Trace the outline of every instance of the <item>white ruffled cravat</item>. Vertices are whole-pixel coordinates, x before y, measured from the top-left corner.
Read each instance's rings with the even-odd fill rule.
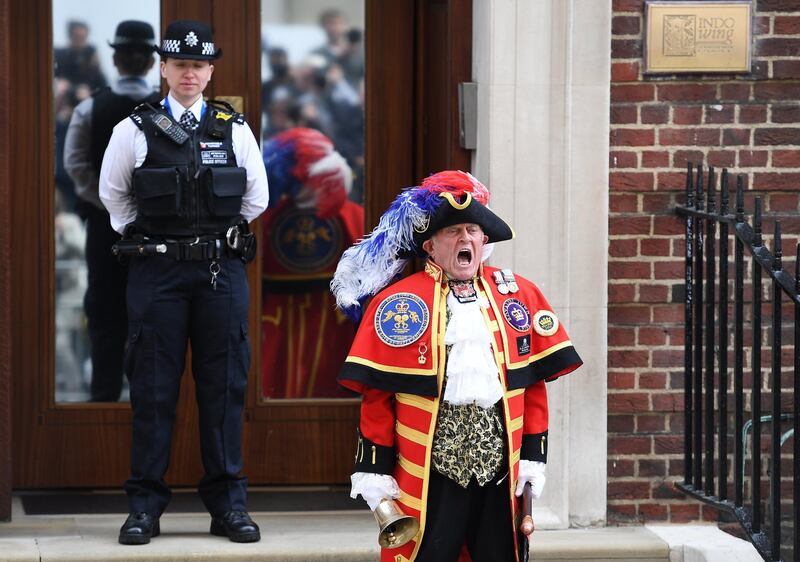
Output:
[[[455,405],[464,405],[474,403],[483,408],[489,408],[502,398],[503,392],[491,345],[491,335],[486,325],[481,308],[488,308],[489,304],[483,299],[463,304],[450,292],[447,297],[447,304],[451,312],[451,317],[447,325],[445,335],[445,344],[452,346],[448,355],[447,368],[447,382],[444,400]]]

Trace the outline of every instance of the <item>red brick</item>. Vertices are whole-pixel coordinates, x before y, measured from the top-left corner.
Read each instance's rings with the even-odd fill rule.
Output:
[[[708,155],[707,164],[712,166],[721,168],[726,167],[735,167],[736,153],[735,151],[709,151]]]
[[[638,244],[636,239],[611,239],[609,246],[609,256],[617,258],[632,257],[637,256],[637,248]]]
[[[649,279],[651,276],[651,264],[644,262],[610,262],[608,266],[608,271],[609,279]]]
[[[784,194],[774,193],[770,195],[768,209],[771,212],[795,212],[798,210],[799,200],[798,194]]]
[[[684,412],[683,393],[671,392],[673,393],[664,393],[654,394],[652,397],[653,406],[652,411],[657,412]]]
[[[662,306],[653,306],[653,322],[658,324],[663,323],[679,323],[684,321],[684,311],[682,305],[664,305]]]
[[[661,477],[666,476],[667,470],[667,464],[665,460],[657,459],[641,459],[638,461],[639,475],[643,477]]]
[[[650,327],[644,326],[639,328],[637,343],[642,346],[660,346],[666,344],[666,334],[664,328],[658,327]]]
[[[658,303],[663,303],[668,301],[669,288],[666,285],[639,285],[639,302]]]
[[[773,190],[800,190],[800,173],[764,173],[760,172],[754,174],[754,180],[753,185],[754,189]]]
[[[749,100],[750,94],[750,84],[744,83],[731,83],[729,84],[724,84],[720,86],[720,99],[723,101],[736,101],[741,102]]]
[[[762,167],[767,165],[769,152],[763,150],[759,151],[749,150],[740,150],[739,153],[738,165],[741,167]]]
[[[654,265],[654,275],[655,279],[682,279],[685,274],[685,263],[682,261],[675,261],[673,262],[656,262]]]
[[[774,34],[779,35],[793,35],[800,34],[800,17],[794,16],[776,16],[774,19]]]
[[[637,35],[640,31],[640,17],[638,16],[614,16],[612,19],[612,35]]]
[[[611,217],[609,220],[609,234],[614,235],[625,235],[650,234],[650,217],[634,216],[636,217],[624,216],[619,217]]]
[[[761,38],[756,40],[755,51],[755,55],[760,57],[781,56],[796,56],[800,49],[800,39],[792,39],[781,37],[779,38]]]
[[[608,324],[618,324],[622,325],[627,324],[645,324],[651,322],[651,307],[642,305],[633,305],[629,306],[609,306],[608,315]]]
[[[769,16],[759,16],[755,18],[753,29],[753,35],[766,35],[770,33],[771,19]]]
[[[687,163],[690,162],[694,164],[704,162],[705,156],[703,152],[699,150],[677,150],[673,155],[673,167],[678,168],[686,169]],[[685,176],[684,172],[680,173]]]
[[[658,172],[657,177],[656,184],[658,191],[684,191],[686,182],[686,172]]]
[[[666,505],[655,503],[641,503],[638,507],[638,511],[643,517],[645,523],[657,521],[668,521],[669,517],[669,513],[668,506]]]
[[[691,146],[698,146],[719,145],[719,129],[682,128],[678,129],[674,128],[663,129],[658,132],[659,144],[666,146],[672,145]]]
[[[674,206],[672,194],[665,193],[649,193],[642,196],[642,211],[646,213],[662,213],[666,210],[670,209]]]
[[[739,111],[739,123],[745,124],[756,123],[764,123],[767,119],[767,107],[763,105],[741,105]]]
[[[630,59],[641,58],[642,54],[642,40],[638,38],[636,39],[612,39],[611,44],[611,59]]]
[[[635,388],[635,373],[629,372],[617,372],[615,373],[610,373],[608,379],[608,388],[616,390],[629,390]]]
[[[800,107],[794,104],[790,105],[782,105],[774,104],[771,109],[771,121],[774,123],[793,123],[800,122]]]
[[[635,297],[635,286],[628,284],[608,284],[608,298],[610,303],[629,303],[634,301]]]
[[[611,172],[609,175],[609,185],[610,189],[618,191],[648,191],[652,190],[654,183],[654,177],[652,172]]]
[[[646,151],[642,153],[642,168],[654,168],[669,167],[669,153],[665,151],[658,152],[654,151]]]
[[[639,387],[642,389],[666,389],[667,381],[666,373],[660,372],[655,372],[653,373],[641,373],[639,376]],[[664,415],[658,415],[657,417],[662,420],[662,425],[663,423]]]
[[[766,83],[758,83],[754,85],[753,94],[754,99],[773,102],[779,100],[784,100],[791,101],[800,98],[800,83],[780,82],[770,82]],[[785,42],[790,40],[784,39],[776,39],[780,42]],[[790,41],[797,41],[800,46],[800,39]]]
[[[643,12],[643,0],[613,0],[612,7],[613,12]]]
[[[680,256],[685,257],[685,239],[673,239],[672,242],[673,245],[672,256]]]
[[[608,483],[607,492],[607,497],[609,500],[628,499],[634,499],[649,498],[650,486],[649,482],[645,481],[612,481]]]
[[[753,144],[760,146],[789,145],[795,145],[800,144],[800,128],[756,128],[754,134]]]
[[[704,504],[701,508],[702,520],[708,522],[719,521],[721,517],[720,516],[720,512],[711,505]]]
[[[630,460],[607,460],[607,473],[610,478],[630,477],[634,476],[634,461]]]
[[[772,61],[773,72],[772,77],[777,80],[793,80],[800,76],[800,61],[796,60],[776,60]]]
[[[717,89],[715,84],[707,84],[691,83],[689,84],[659,84],[657,88],[657,98],[662,101],[715,101],[717,98]]]
[[[653,367],[664,367],[668,368],[673,367],[682,366],[684,361],[684,353],[683,349],[653,349],[652,363]]]
[[[615,413],[640,413],[650,411],[649,394],[642,392],[616,392],[608,395],[608,411]],[[647,367],[647,352],[637,351],[610,351],[608,353],[610,367],[623,368]],[[612,362],[612,355],[614,359]]]
[[[774,150],[772,153],[772,167],[789,167],[793,168],[800,167],[800,150]]]
[[[685,233],[685,220],[675,215],[669,216],[659,216],[653,217],[653,235],[677,235]],[[667,211],[670,209],[665,209],[663,210]]]
[[[722,146],[743,145],[750,144],[750,129],[723,129]]]
[[[612,105],[610,111],[610,124],[636,124],[638,120],[638,109],[636,105]]]
[[[735,112],[735,106],[729,105],[714,104],[705,106],[705,123],[730,123],[734,122]]]
[[[608,455],[615,455],[644,454],[649,454],[651,450],[651,438],[643,436],[609,436],[608,441]]]
[[[631,415],[609,415],[607,418],[607,431],[610,433],[634,433],[635,429],[635,416]]]
[[[649,238],[640,240],[640,251],[642,256],[670,256],[670,240],[664,239],[659,239]]]
[[[612,212],[636,212],[638,209],[638,196],[634,194],[615,194],[611,193],[609,199],[609,210]]]
[[[611,82],[631,82],[639,80],[639,72],[640,66],[638,61],[631,62],[616,62],[611,64]]]
[[[636,102],[653,101],[655,90],[653,85],[649,84],[620,84],[611,86],[611,103]]]
[[[687,523],[698,520],[700,516],[699,504],[669,504],[670,514],[670,523]]]
[[[637,153],[628,151],[609,151],[609,167],[614,168],[634,168],[638,166],[638,162]]]
[[[607,342],[609,346],[616,347],[625,346],[632,347],[635,343],[635,328],[629,327],[609,326],[607,331],[608,335]],[[623,387],[616,386],[613,388],[632,388],[633,384],[633,380],[631,377],[631,385]],[[625,373],[626,376],[630,374],[632,377],[631,373]],[[612,373],[609,373],[609,378],[611,377]]]
[[[652,482],[652,490],[653,498],[662,499],[683,499],[685,498],[684,494],[675,487],[675,482],[662,480],[660,481],[657,480]]]
[[[639,415],[637,418],[637,433],[651,433],[664,432],[666,429],[666,417],[662,415]]]
[[[612,146],[653,146],[655,139],[655,133],[653,129],[622,129],[616,128],[611,130],[610,137],[610,142]]]
[[[669,107],[665,105],[646,105],[641,107],[641,118],[643,124],[664,124],[668,122],[669,118]]]
[[[678,436],[656,436],[654,439],[655,454],[679,454],[683,452],[683,438]]]
[[[702,120],[702,106],[678,106],[673,109],[673,123],[682,125],[691,124],[700,124]]]

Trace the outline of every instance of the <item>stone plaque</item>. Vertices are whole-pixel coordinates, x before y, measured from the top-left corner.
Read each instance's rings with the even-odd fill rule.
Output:
[[[752,4],[750,0],[711,1],[645,0],[645,73],[653,74],[664,73],[726,73],[750,71],[752,34]]]

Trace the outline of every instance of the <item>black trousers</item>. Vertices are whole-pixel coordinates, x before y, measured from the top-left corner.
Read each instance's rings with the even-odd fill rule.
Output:
[[[249,294],[244,264],[237,258],[221,258],[216,290],[212,288],[208,261],[181,262],[162,256],[132,258],[129,267],[128,297],[129,343],[126,358],[126,371],[130,378],[133,431],[131,459],[131,475],[125,485],[131,512],[145,512],[157,517],[163,512],[172,494],[163,477],[168,467],[175,412],[188,342],[192,343],[192,371],[196,385],[202,462],[206,472],[199,484],[199,493],[209,513],[218,517],[229,510],[246,510],[246,480],[240,473],[242,466],[241,442],[242,418],[250,356],[247,322]]]
[[[92,401],[118,401],[122,390],[123,374],[123,359],[128,326],[126,304],[127,268],[112,254],[111,247],[121,236],[110,227],[109,213],[85,202],[82,206],[82,213],[86,219],[87,236],[86,240],[85,257],[87,264],[88,282],[84,300],[84,308],[88,323],[88,331],[91,347],[92,376],[90,389]]]
[[[462,545],[466,544],[473,562],[510,562],[515,560],[507,475],[506,469],[484,486],[479,486],[473,478],[466,490],[450,479],[432,469],[428,491],[426,523],[421,547],[416,558],[416,562],[457,562]]]

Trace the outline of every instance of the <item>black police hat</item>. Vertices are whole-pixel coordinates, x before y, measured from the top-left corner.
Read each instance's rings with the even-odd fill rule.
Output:
[[[204,60],[213,60],[222,56],[222,49],[217,49],[214,43],[211,27],[207,23],[193,20],[178,20],[169,24],[163,37],[161,47],[155,49],[161,57],[181,59]]]
[[[153,52],[156,48],[154,31],[153,27],[147,22],[135,20],[126,20],[119,23],[115,33],[114,42],[108,42],[111,47],[115,49],[124,48],[130,48],[145,49]]]

